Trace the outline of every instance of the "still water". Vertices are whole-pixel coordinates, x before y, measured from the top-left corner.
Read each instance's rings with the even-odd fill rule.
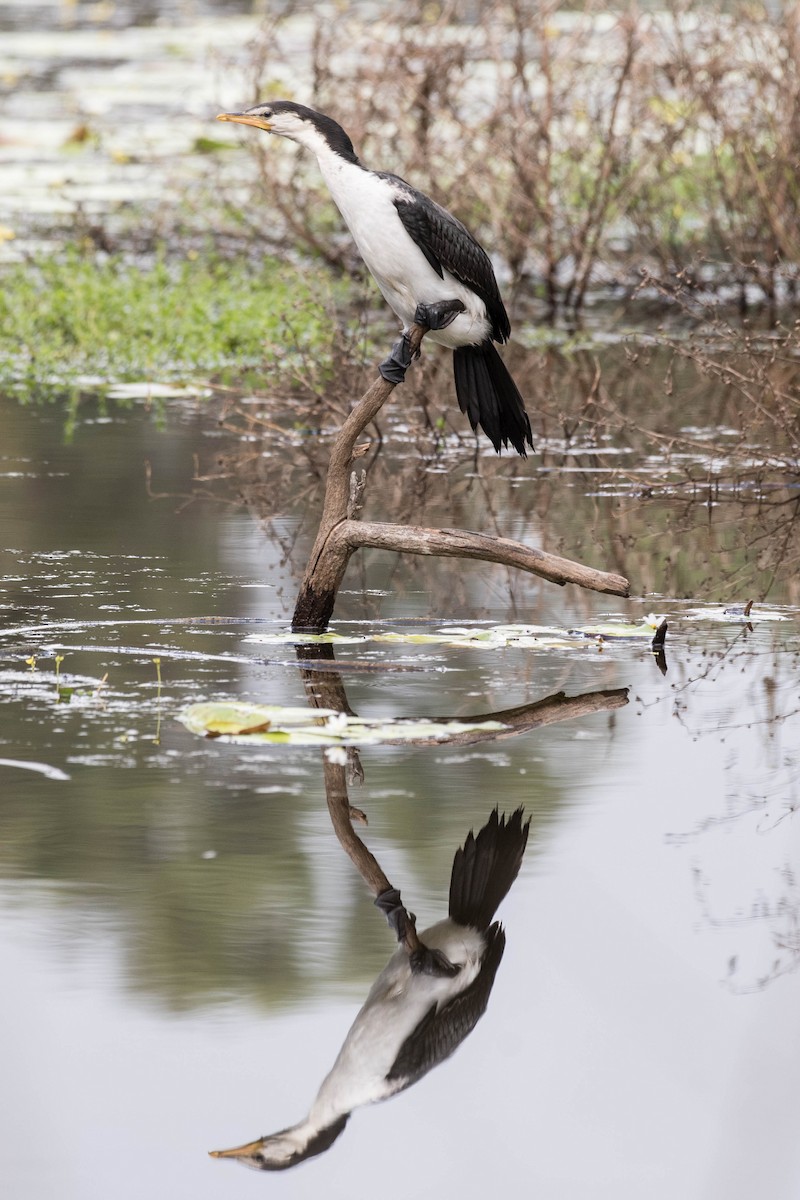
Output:
[[[350,569],[336,631],[433,632],[456,625],[484,629],[513,618],[563,632],[532,647],[467,648],[419,641],[336,646],[341,676],[320,673],[322,698],[334,688],[360,716],[474,716],[528,706],[547,697],[595,695],[576,711],[550,703],[551,723],[475,742],[361,748],[364,781],[349,793],[370,822],[357,830],[424,927],[445,915],[453,853],[497,804],[506,814],[522,804],[532,824],[521,873],[499,911],[508,941],[485,1017],[452,1058],[395,1100],[356,1112],[330,1152],[273,1180],[206,1154],[285,1127],[303,1117],[394,939],[330,826],[319,748],[238,745],[195,737],[176,718],[187,702],[228,699],[307,706],[310,694],[291,645],[249,639],[286,629],[311,528],[289,503],[262,526],[223,490],[206,499],[194,476],[228,449],[217,420],[172,400],[160,410],[82,405],[68,425],[59,407],[26,408],[4,400],[0,465],[0,696],[0,1021],[5,1032],[0,1094],[0,1176],[13,1200],[161,1197],[329,1196],[504,1197],[794,1200],[800,1192],[800,1159],[793,1112],[800,1085],[800,885],[798,863],[798,612],[787,605],[755,606],[750,622],[716,602],[643,596],[627,602],[524,581],[512,593],[503,569],[429,561],[389,568],[379,554]],[[501,459],[495,520],[539,541],[534,481]],[[647,638],[584,639],[566,632],[595,621],[636,623],[650,612],[669,617],[666,675],[660,672]],[[563,491],[550,514],[573,503]]]

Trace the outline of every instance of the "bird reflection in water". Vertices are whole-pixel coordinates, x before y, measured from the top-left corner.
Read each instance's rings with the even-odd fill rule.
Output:
[[[519,808],[508,818],[494,810],[476,836],[471,831],[453,858],[447,917],[417,936],[413,916],[403,907],[398,889],[391,887],[367,849],[350,828],[348,851],[357,862],[356,843],[370,862],[361,874],[386,883],[375,899],[402,943],[374,983],[306,1117],[296,1125],[233,1149],[211,1152],[213,1157],[231,1158],[258,1170],[283,1170],[329,1150],[357,1107],[387,1099],[412,1085],[454,1052],[484,1014],[505,947],[505,933],[493,917],[520,871],[530,825]],[[334,821],[341,840],[341,821]]]

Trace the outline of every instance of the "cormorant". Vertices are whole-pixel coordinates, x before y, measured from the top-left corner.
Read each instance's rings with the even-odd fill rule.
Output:
[[[213,1157],[234,1158],[255,1170],[284,1170],[327,1150],[341,1133],[355,1108],[389,1098],[413,1084],[454,1052],[484,1013],[505,948],[505,935],[500,923],[492,923],[496,911],[518,875],[525,850],[530,821],[523,823],[521,807],[507,819],[495,809],[476,837],[471,831],[454,856],[449,895],[449,916],[421,933],[422,951],[418,956],[399,948],[374,983],[310,1109],[308,1116],[296,1125],[233,1149],[211,1152]],[[396,889],[389,889],[374,901],[396,929],[408,918]]]
[[[220,113],[217,119],[251,125],[302,144],[316,154],[322,174],[365,262],[386,300],[403,323],[403,335],[380,370],[393,383],[401,383],[410,360],[406,334],[413,321],[427,326],[434,341],[453,350],[455,385],[460,408],[469,418],[473,431],[479,423],[497,451],[510,443],[520,455],[526,456],[526,443],[533,448],[530,424],[521,395],[492,342],[506,343],[511,326],[488,255],[463,224],[433,200],[394,174],[370,171],[360,163],[348,134],[331,118],[301,104],[280,100],[258,105],[240,113]]]

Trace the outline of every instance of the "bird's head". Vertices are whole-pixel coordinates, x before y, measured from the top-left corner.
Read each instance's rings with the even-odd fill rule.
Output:
[[[346,1125],[349,1114],[345,1114],[324,1128],[317,1128],[308,1120],[282,1131],[234,1148],[210,1152],[210,1157],[233,1159],[250,1168],[267,1171],[278,1171],[292,1167],[329,1149]]]
[[[317,152],[326,147],[353,163],[358,161],[348,135],[333,119],[308,107],[290,101],[278,100],[259,104],[242,112],[219,113],[217,120],[252,126],[302,144]]]

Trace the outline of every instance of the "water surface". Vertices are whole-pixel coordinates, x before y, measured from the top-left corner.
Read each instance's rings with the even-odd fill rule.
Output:
[[[0,913],[6,1069],[0,1087],[2,1176],[14,1197],[243,1196],[275,1185],[291,1196],[357,1196],[376,1185],[388,1196],[515,1195],[622,1197],[794,1197],[800,1164],[790,1116],[800,1079],[796,1014],[798,998],[798,622],[791,607],[756,605],[750,622],[721,604],[645,596],[627,602],[516,580],[511,614],[505,572],[444,562],[391,567],[376,555],[350,570],[337,631],[421,630],[522,618],[568,630],[595,620],[637,621],[654,607],[670,619],[665,676],[645,640],[570,639],[536,649],[466,650],[420,643],[336,647],[347,703],[364,716],[484,714],[552,696],[628,688],[628,704],[488,743],[362,749],[363,783],[350,797],[370,818],[363,837],[424,925],[444,914],[453,851],[493,808],[525,807],[533,823],[523,872],[500,911],[509,942],[485,1019],[450,1061],[395,1101],[357,1113],[330,1153],[273,1181],[206,1158],[206,1151],[289,1125],[304,1113],[372,980],[392,950],[392,936],[330,829],[318,748],[243,747],[194,738],[176,719],[187,701],[221,698],[300,704],[309,702],[292,647],[248,641],[251,633],[285,629],[309,531],[289,502],[264,526],[228,498],[195,499],[194,454],[206,466],[228,449],[215,420],[172,402],[160,418],[142,408],[82,406],[68,438],[59,408],[24,408],[6,399],[0,486],[3,636],[0,642]],[[496,472],[520,479],[517,487],[496,485],[498,523],[536,533],[534,467],[501,459]]]

